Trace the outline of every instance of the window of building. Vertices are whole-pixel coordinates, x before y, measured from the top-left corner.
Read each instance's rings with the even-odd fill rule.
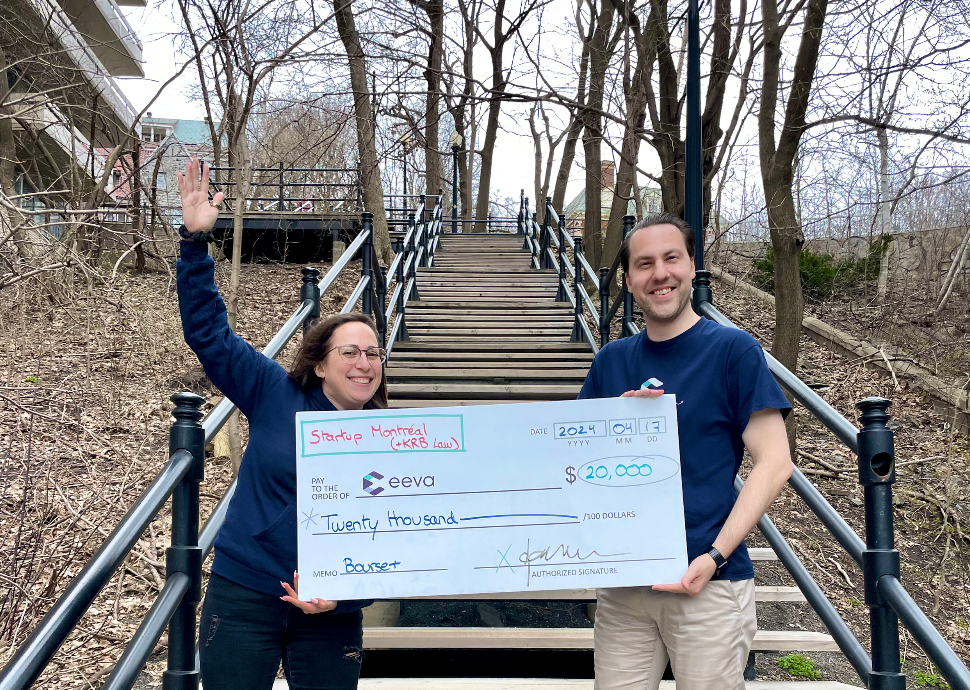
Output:
[[[118,170],[113,170],[111,177],[111,189],[117,189],[121,182],[121,172]]]
[[[156,185],[156,189],[161,190],[167,190],[167,182],[166,173],[161,172],[157,174]]]

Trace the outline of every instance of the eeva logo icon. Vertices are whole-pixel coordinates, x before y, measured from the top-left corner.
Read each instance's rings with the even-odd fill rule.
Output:
[[[383,475],[376,471],[372,471],[364,476],[362,486],[363,490],[374,496],[378,495],[384,491],[384,487],[378,484],[378,480],[384,479]]]

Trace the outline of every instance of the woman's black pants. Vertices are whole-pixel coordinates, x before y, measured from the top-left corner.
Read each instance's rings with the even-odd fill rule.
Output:
[[[347,690],[357,688],[362,654],[362,612],[307,614],[274,596],[255,591],[214,574],[210,578],[202,609],[199,640],[202,684],[206,690],[270,690],[281,662],[291,690]]]

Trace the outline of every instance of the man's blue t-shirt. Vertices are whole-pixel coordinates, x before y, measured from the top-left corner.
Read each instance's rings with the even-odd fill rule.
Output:
[[[579,399],[615,397],[629,390],[636,390],[650,378],[659,379],[666,394],[676,394],[688,557],[688,562],[699,556],[715,541],[735,502],[733,482],[742,461],[744,447],[742,435],[752,413],[767,408],[778,409],[786,416],[791,408],[767,366],[762,348],[749,334],[702,318],[688,330],[669,340],[654,343],[647,338],[645,330],[637,335],[608,343],[595,357],[579,395]],[[738,580],[753,578],[753,568],[743,541],[729,558],[720,579]]]

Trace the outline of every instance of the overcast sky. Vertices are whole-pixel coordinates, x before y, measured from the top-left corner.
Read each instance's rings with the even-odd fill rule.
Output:
[[[143,43],[145,79],[118,79],[122,89],[138,111],[142,110],[156,94],[158,90],[182,65],[174,51],[175,37],[182,27],[173,20],[174,3],[170,0],[150,1],[150,6],[145,8],[129,7],[121,8]],[[517,127],[511,117],[502,117],[503,128],[499,133],[496,146],[492,179],[493,197],[518,197],[520,189],[525,188],[527,195],[532,196],[534,161],[533,146],[526,119]],[[202,104],[192,101],[188,95],[188,87],[197,81],[197,71],[191,66],[147,109],[154,117],[202,120],[205,114]],[[575,164],[567,193],[567,202],[582,190],[582,170]],[[578,146],[577,155],[578,163],[582,163],[582,149]],[[603,152],[604,159],[610,154],[605,146]],[[558,166],[558,162],[553,171],[553,185]],[[445,167],[450,175],[451,166],[449,161]],[[482,67],[486,66],[485,60],[477,60]]]

